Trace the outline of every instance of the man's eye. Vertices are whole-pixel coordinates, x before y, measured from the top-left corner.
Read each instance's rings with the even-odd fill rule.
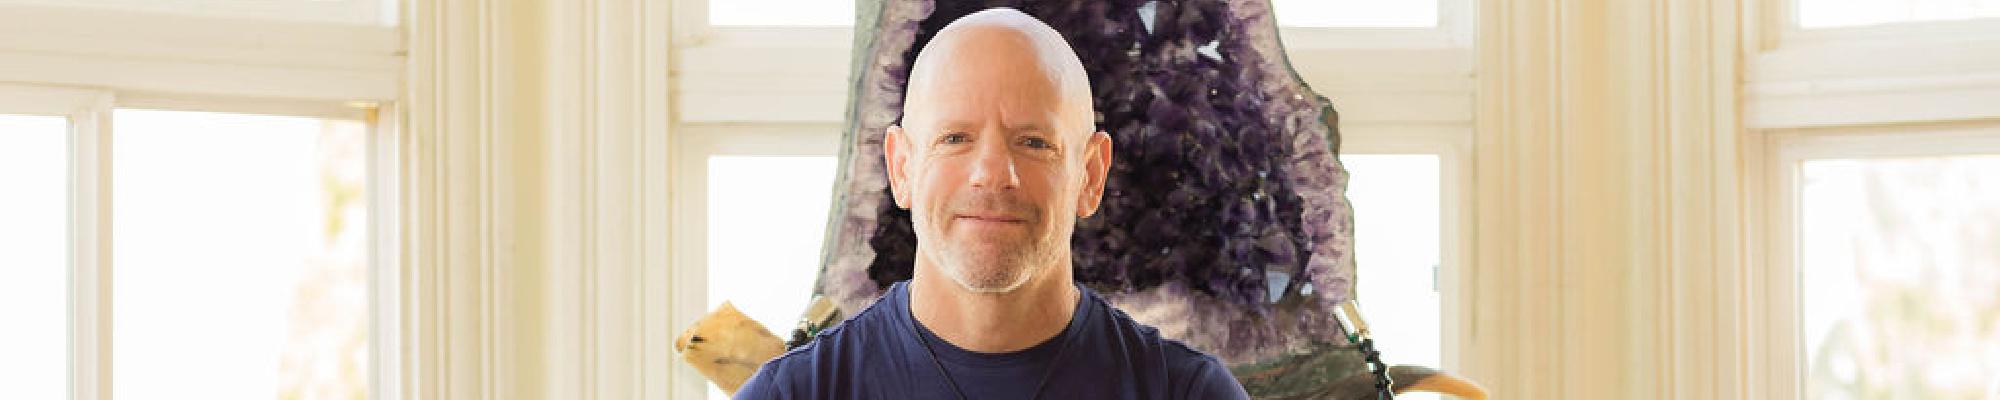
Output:
[[[1049,149],[1053,148],[1053,144],[1045,139],[1037,137],[1025,137],[1021,139],[1021,144],[1030,148],[1037,149]]]
[[[968,143],[970,140],[969,136],[963,133],[947,133],[939,138],[938,142],[942,144],[959,144]]]

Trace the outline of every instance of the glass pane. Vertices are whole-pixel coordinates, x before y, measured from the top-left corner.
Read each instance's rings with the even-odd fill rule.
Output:
[[[362,122],[289,117],[170,111],[118,110],[114,113],[114,273],[113,390],[123,400],[207,398],[356,399],[366,397],[368,370],[367,226],[365,149],[366,127]]]
[[[781,338],[787,338],[808,304],[820,262],[820,250],[832,195],[837,159],[832,156],[713,156],[708,159],[708,309],[713,309],[725,300]],[[709,398],[727,398],[711,384]]]
[[[1889,23],[1959,20],[2000,17],[2000,0],[1797,0],[1797,22],[1801,28],[1825,28],[1875,25]]]
[[[1428,154],[1395,154],[1391,155],[1341,155],[1341,162],[1351,173],[1347,195],[1355,211],[1357,282],[1357,297],[1385,362],[1441,367],[1441,298],[1438,286],[1441,243],[1440,156]],[[1435,394],[1413,393],[1398,398],[1438,398]]]
[[[0,363],[0,381],[6,398],[57,399],[67,398],[68,294],[68,214],[67,155],[68,123],[65,117],[0,114],[0,188],[5,188],[0,200],[0,250],[0,322]]]
[[[726,301],[780,335],[794,327],[809,298],[820,261],[819,252],[830,205],[836,158],[831,156],[713,156],[709,158],[708,197],[708,306],[712,308]]]
[[[729,1],[708,1],[710,24],[716,26],[850,26],[854,24],[856,12],[854,0],[729,0]]]
[[[1900,159],[1818,160],[1803,162],[1800,210],[1803,344],[1807,355],[1807,399],[1959,399],[2000,397],[2000,318],[2000,242],[2000,168],[2000,155]]]
[[[1438,26],[1438,0],[1272,0],[1272,7],[1281,26],[1308,27],[1389,28],[1429,28]]]

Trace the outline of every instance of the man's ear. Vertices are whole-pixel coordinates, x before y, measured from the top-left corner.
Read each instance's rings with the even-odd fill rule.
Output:
[[[891,125],[886,129],[883,142],[883,154],[892,196],[897,207],[905,209],[909,208],[907,181],[905,165],[908,158],[907,139],[904,135],[904,131],[898,125]]]
[[[1086,218],[1095,214],[1102,202],[1102,196],[1105,188],[1109,168],[1113,161],[1113,144],[1109,135],[1101,130],[1092,134],[1084,146],[1084,159],[1085,184],[1079,195],[1077,213],[1078,218]]]

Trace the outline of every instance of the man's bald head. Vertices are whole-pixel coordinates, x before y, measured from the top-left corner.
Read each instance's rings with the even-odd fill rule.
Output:
[[[1036,18],[1011,8],[992,8],[964,16],[945,26],[921,49],[912,69],[905,95],[905,116],[924,112],[928,97],[953,92],[951,84],[959,79],[977,78],[963,75],[977,75],[974,64],[1011,70],[1015,73],[1039,72],[1055,91],[1058,101],[1062,102],[1062,130],[1067,134],[1087,134],[1093,131],[1094,122],[1088,77],[1080,60],[1059,32]],[[1034,69],[1016,69],[1004,67],[1034,65]]]
[[[1039,21],[1012,9],[992,9],[968,15],[946,26],[921,50],[910,75],[902,124],[885,129],[883,152],[895,203],[911,210],[911,222],[918,239],[914,280],[944,282],[938,276],[947,276],[965,293],[1009,293],[1028,286],[1035,292],[1067,290],[1070,279],[1068,246],[1076,219],[1093,214],[1100,202],[1112,152],[1109,134],[1094,130],[1089,86],[1083,68],[1060,34]]]

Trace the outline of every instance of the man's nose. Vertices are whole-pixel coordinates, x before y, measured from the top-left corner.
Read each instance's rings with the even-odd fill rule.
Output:
[[[996,189],[1013,189],[1019,185],[1019,178],[1015,169],[1013,155],[1009,150],[1006,140],[982,140],[975,156],[970,178],[970,184],[976,187]]]

